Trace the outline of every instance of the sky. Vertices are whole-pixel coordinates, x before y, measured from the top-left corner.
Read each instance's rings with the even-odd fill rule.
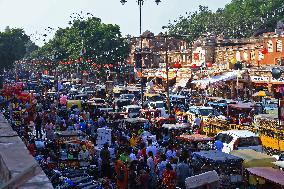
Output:
[[[68,22],[71,20],[70,16],[74,13],[84,12],[82,14],[91,13],[96,17],[101,18],[103,23],[114,24],[118,24],[121,28],[122,35],[124,36],[128,34],[135,36],[139,36],[139,7],[136,0],[127,0],[128,2],[124,5],[120,4],[120,0],[0,0],[0,31],[3,31],[6,26],[13,28],[23,28],[28,35],[32,35],[32,39],[39,45],[43,44],[43,38],[37,39],[45,33],[48,33],[48,38],[52,38],[53,32],[51,31],[47,32],[48,27],[55,28],[59,27],[64,28],[68,26]],[[142,8],[142,31],[149,30],[156,34],[162,31],[162,27],[168,24],[170,19],[172,21],[176,19],[181,15],[185,15],[185,13],[197,10],[199,5],[204,5],[209,7],[209,9],[214,10],[222,8],[232,0],[161,0],[160,4],[156,5],[155,0],[144,0],[144,4]]]

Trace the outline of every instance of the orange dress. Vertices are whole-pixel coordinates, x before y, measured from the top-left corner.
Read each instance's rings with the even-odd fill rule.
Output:
[[[121,160],[116,160],[115,165],[115,170],[116,174],[118,174],[118,170],[119,172],[121,166],[123,166],[124,174],[124,180],[122,181],[118,180],[120,179],[116,179],[117,181],[117,185],[118,189],[126,189],[128,185],[128,169],[126,165],[125,166]]]

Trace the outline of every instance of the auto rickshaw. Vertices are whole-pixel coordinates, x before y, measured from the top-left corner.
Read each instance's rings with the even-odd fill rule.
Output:
[[[214,139],[205,135],[195,134],[183,134],[176,137],[177,142],[183,146],[188,146],[188,148],[191,152],[195,152],[205,150],[211,150],[213,149],[213,145]]]

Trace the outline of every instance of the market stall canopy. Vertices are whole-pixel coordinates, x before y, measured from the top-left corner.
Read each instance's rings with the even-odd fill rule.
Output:
[[[236,104],[229,104],[229,107],[237,109],[252,109],[254,105],[253,103],[238,103]]]
[[[260,177],[273,183],[277,184],[281,186],[284,186],[284,171],[277,169],[276,169],[269,167],[257,167],[253,168],[248,168],[246,169],[249,173],[258,177]]]
[[[241,163],[243,160],[240,158],[223,152],[215,150],[212,150],[208,151],[194,152],[193,155],[194,156],[198,158],[206,159],[208,162],[215,163]]]
[[[253,150],[249,149],[245,149],[241,150],[234,150],[230,152],[230,154],[238,157],[243,159],[244,160],[243,164],[245,168],[254,167],[271,167],[275,166],[271,163],[276,161],[277,160],[273,157],[263,153],[257,152]]]
[[[189,124],[187,123],[183,123],[181,124],[164,124],[163,123],[162,128],[170,129],[168,130],[173,130],[184,129],[189,128]]]
[[[272,162],[273,164],[277,166],[277,167],[284,168],[284,161],[275,161],[277,162]]]
[[[267,91],[260,91],[255,93],[251,96],[256,97],[262,97],[271,96],[271,94]]]
[[[181,135],[176,137],[176,138],[188,141],[192,141],[196,142],[203,141],[211,141],[214,139],[205,135],[195,134],[190,135],[188,134],[183,134]]]
[[[200,80],[195,80],[190,83],[194,84],[207,85],[216,83],[217,82],[224,81],[228,81],[234,79],[236,79],[238,75],[238,72],[236,71],[231,71],[233,72],[228,72],[224,74],[217,76],[215,76],[208,78]],[[241,72],[242,74],[242,71]]]
[[[175,88],[179,87],[183,87],[182,88],[186,87],[187,84],[189,80],[189,78],[183,78],[179,80],[180,81],[175,84]]]

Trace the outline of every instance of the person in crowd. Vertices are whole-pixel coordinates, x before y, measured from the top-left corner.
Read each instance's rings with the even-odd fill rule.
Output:
[[[175,189],[177,184],[177,180],[175,179],[177,179],[176,172],[174,172],[172,167],[170,163],[169,162],[166,166],[166,168],[163,174],[162,180],[162,184],[164,188],[169,189]]]
[[[195,129],[196,129],[200,128],[201,122],[201,117],[200,119],[197,113],[195,116],[195,117],[193,125]]]
[[[155,156],[157,155],[157,149],[155,145],[154,146],[151,139],[149,139],[148,142],[148,148],[147,146],[146,151],[147,155],[151,150],[153,154],[153,156]]]
[[[133,133],[131,138],[130,139],[130,145],[131,147],[135,147],[137,144],[139,140],[139,137],[135,134],[137,133]]]
[[[78,158],[80,162],[80,166],[83,167],[88,167],[90,164],[90,154],[88,150],[87,150],[85,145],[83,145],[81,151],[80,150]]]
[[[127,167],[120,158],[118,155],[115,162],[115,167],[116,179],[117,188],[120,189],[127,189],[128,183],[128,171]]]
[[[101,162],[102,170],[102,176],[104,177],[108,177],[109,179],[111,175],[110,172],[111,174],[110,159],[110,152],[108,148],[109,147],[108,143],[105,143],[100,153]]]
[[[45,128],[46,136],[47,140],[52,141],[54,140],[54,128],[55,130],[54,125],[51,120],[48,120],[46,126],[45,124]]]
[[[133,160],[130,164],[129,169],[128,185],[128,189],[137,189],[139,172],[138,165],[139,162],[137,160]]]
[[[150,172],[155,172],[155,166],[153,152],[151,151],[148,152],[147,164],[150,170]]]
[[[161,154],[160,161],[157,166],[158,175],[161,180],[162,178],[164,170],[165,171],[167,163],[168,163],[167,159],[165,154]]]
[[[42,119],[40,113],[37,113],[35,120],[35,126],[36,134],[36,138],[40,138],[41,140],[42,136]]]
[[[179,159],[179,164],[178,162],[176,170],[177,178],[177,183],[178,187],[183,188],[181,189],[185,189],[185,179],[193,175],[193,171],[192,170],[186,162],[186,159],[182,156],[180,156]]]

